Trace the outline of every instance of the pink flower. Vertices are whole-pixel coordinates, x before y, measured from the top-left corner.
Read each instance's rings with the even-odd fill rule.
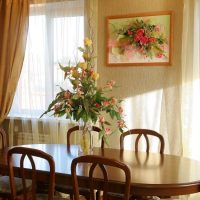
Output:
[[[124,46],[125,50],[130,51],[134,50],[133,49],[133,46],[130,44],[128,44]]]
[[[151,37],[147,40],[151,43],[154,43],[155,42],[155,38],[153,37]]]
[[[124,120],[120,120],[116,123],[118,123],[118,127],[121,128],[125,127],[125,123]]]
[[[113,87],[116,83],[114,80],[111,80],[107,82],[106,87],[107,88],[112,89]]]
[[[130,30],[128,30],[127,33],[128,35],[132,35],[134,33]]]
[[[91,69],[90,72],[91,77],[94,73],[94,69]]]
[[[73,67],[69,67],[71,68],[69,69],[66,71],[65,72],[64,78],[65,76],[65,78],[70,75],[72,74],[74,68]]]
[[[118,108],[119,113],[123,113],[123,108],[121,107]]]
[[[146,36],[142,36],[140,39],[140,43],[143,44],[147,44],[148,42],[148,37]]]
[[[67,99],[71,98],[72,95],[70,91],[68,90],[64,92],[64,97]]]
[[[111,129],[109,128],[105,128],[105,134],[107,135],[111,134]]]
[[[54,107],[55,112],[59,111],[61,107],[62,106],[58,103],[59,104],[55,104]]]
[[[143,35],[145,31],[144,29],[139,29],[136,31],[136,35],[140,36],[144,36]]]
[[[159,53],[157,54],[156,55],[157,58],[162,58],[163,56],[163,54],[161,53]]]
[[[140,41],[141,36],[135,35],[134,40],[136,42]]]
[[[112,105],[114,105],[118,102],[116,98],[112,98],[110,102],[111,102]]]
[[[113,86],[117,83],[113,80],[110,80],[110,84]]]
[[[143,48],[144,47],[139,47],[138,49],[137,47],[137,52],[140,54],[145,54],[145,52]]]
[[[109,107],[110,103],[109,101],[104,101],[103,104],[103,106],[107,107],[108,105]]]
[[[77,95],[79,96],[81,96],[85,93],[79,89],[77,89]]]
[[[99,117],[99,122],[102,123],[106,122],[105,121],[105,118],[102,116]]]
[[[87,75],[86,71],[82,71],[82,77],[86,77]]]
[[[116,82],[113,80],[109,80],[111,81],[107,81],[107,85],[111,85],[111,86],[115,85]]]
[[[113,88],[111,84],[107,84],[106,87],[107,89],[108,87],[111,91],[112,89]]]
[[[160,32],[161,27],[159,26],[161,25],[156,25],[155,30],[156,32]]]
[[[68,102],[69,105],[73,105],[73,101],[69,99]]]
[[[99,108],[101,105],[99,103],[95,103],[95,107]]]
[[[134,50],[132,45],[126,45],[125,48],[124,55],[127,59],[131,60],[133,57],[135,53],[135,48]]]

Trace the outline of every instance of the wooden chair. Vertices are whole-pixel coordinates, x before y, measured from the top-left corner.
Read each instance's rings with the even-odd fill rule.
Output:
[[[3,176],[5,175],[1,176],[0,177],[0,198],[7,199],[12,199],[11,189],[9,180],[9,176]],[[2,148],[0,149],[4,150],[6,149],[8,144],[7,141],[7,136],[5,131],[1,126],[0,128],[0,136],[1,146]],[[20,178],[14,177],[13,178],[16,185],[16,192],[17,194],[22,193],[22,187],[23,189],[22,183]],[[31,182],[28,182],[30,183],[26,186],[29,187],[31,186]]]
[[[144,136],[146,143],[146,152],[149,153],[150,147],[149,140],[148,136],[153,136],[158,138],[160,142],[160,149],[159,153],[162,154],[164,153],[164,147],[165,145],[163,136],[158,133],[155,131],[147,129],[132,129],[130,130],[125,132],[121,134],[120,139],[120,149],[123,150],[124,150],[124,138],[129,135],[137,135],[135,143],[135,152],[138,152],[138,148],[139,142],[142,136]],[[130,199],[134,200],[137,199],[155,199],[159,199],[159,197],[144,197],[132,195]],[[161,197],[164,198],[170,198],[168,197]]]
[[[155,131],[147,129],[132,129],[130,130],[125,132],[121,134],[120,139],[120,149],[123,150],[124,148],[124,138],[129,135],[137,135],[135,143],[135,152],[138,152],[138,147],[139,141],[142,136],[143,135],[146,141],[146,152],[149,152],[150,147],[149,140],[148,136],[153,136],[157,137],[160,141],[160,153],[163,154],[164,152],[164,147],[165,145],[163,136],[158,133]]]
[[[69,194],[71,199],[73,199],[73,187],[71,187],[63,185],[57,185],[55,186],[56,190],[56,191],[64,193]],[[79,126],[75,126],[71,128],[67,131],[67,147],[70,148],[71,140],[71,136],[76,133],[76,131],[80,130],[80,127]],[[84,196],[89,200],[90,196],[89,190],[85,188],[80,188],[80,194]],[[95,133],[99,133],[102,130],[98,127],[94,126],[92,126],[92,131],[97,132]],[[101,148],[104,148],[104,142],[102,139],[101,144]]]
[[[29,197],[33,197],[31,199],[33,200],[38,199],[45,199],[52,200],[54,196],[55,176],[55,164],[53,158],[48,154],[40,150],[24,147],[13,147],[13,148],[9,150],[7,156],[9,172],[10,179],[11,197],[12,200],[16,199],[21,199],[25,200],[30,199]],[[49,182],[48,195],[48,196],[36,194],[37,184],[37,178],[36,165],[33,157],[35,157],[43,159],[47,161],[49,165],[49,180],[45,180]],[[19,195],[16,187],[14,175],[14,169],[12,156],[15,154],[20,154],[20,172],[22,184],[22,193]],[[31,173],[31,180],[27,180],[25,175],[24,164],[28,162],[24,160],[26,159],[24,158],[28,158],[30,162],[32,168]]]
[[[90,165],[89,174],[90,196],[90,200],[94,200],[95,198],[94,192],[95,186],[94,182],[95,182],[94,172],[97,166],[98,166],[101,171],[103,176],[103,180],[101,186],[99,183],[98,188],[99,189],[103,191],[103,199],[101,200],[108,200],[109,198],[109,180],[109,176],[107,172],[107,167],[113,167],[118,168],[124,171],[125,177],[124,191],[123,198],[125,200],[129,200],[130,190],[130,186],[131,174],[129,169],[128,166],[123,163],[116,160],[99,156],[93,155],[86,155],[84,156],[78,157],[73,160],[71,166],[71,172],[73,185],[74,191],[74,196],[75,200],[79,200],[79,195],[78,178],[76,174],[76,170],[77,164],[82,163],[88,163],[92,165]]]

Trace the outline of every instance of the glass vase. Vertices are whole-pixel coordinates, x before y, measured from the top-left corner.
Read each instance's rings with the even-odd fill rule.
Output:
[[[93,150],[93,140],[91,132],[91,125],[87,123],[86,122],[83,126],[79,126],[80,128],[79,150],[79,154],[84,154],[82,155],[91,154]]]

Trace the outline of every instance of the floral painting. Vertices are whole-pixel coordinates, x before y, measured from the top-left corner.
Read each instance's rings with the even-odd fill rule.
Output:
[[[172,14],[169,10],[168,12],[148,13],[135,15],[121,16],[115,16],[107,17],[107,65],[111,66],[134,65],[132,66],[141,65],[171,65],[171,56],[172,34]]]

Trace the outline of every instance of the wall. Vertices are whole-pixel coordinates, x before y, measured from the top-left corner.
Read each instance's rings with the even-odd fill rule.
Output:
[[[165,104],[166,109],[170,107],[171,109],[171,116],[176,111],[180,113],[180,108],[179,97],[180,92],[179,83],[181,79],[181,54],[182,24],[183,4],[183,0],[113,0],[99,0],[98,3],[98,49],[98,55],[97,68],[101,78],[99,84],[101,85],[105,83],[106,81],[111,79],[115,80],[120,87],[113,94],[122,99],[129,97],[133,97],[144,93],[161,89],[165,89]],[[153,66],[143,67],[139,66],[133,67],[110,67],[106,66],[106,59],[105,54],[106,46],[105,21],[106,16],[140,13],[158,11],[163,11],[165,10],[170,10],[174,11],[174,26],[173,52],[172,65],[168,67],[164,66]],[[168,118],[168,123],[172,123],[169,129],[173,130],[180,131],[180,121],[179,116],[173,116],[178,118],[176,125],[171,122],[175,119]],[[112,141],[111,146],[116,146]],[[167,139],[172,140],[172,137]]]
[[[114,95],[121,99],[125,99],[129,97],[135,97],[152,91],[163,90],[162,97],[165,100],[161,103],[163,108],[162,112],[162,116],[158,116],[160,120],[158,127],[160,132],[164,135],[166,143],[168,143],[168,149],[171,149],[169,153],[174,153],[179,154],[181,150],[176,148],[180,146],[177,141],[181,142],[180,135],[181,132],[180,127],[180,104],[179,100],[180,96],[180,92],[179,83],[181,79],[181,53],[182,31],[183,0],[92,0],[98,3],[98,20],[97,24],[98,28],[97,33],[98,33],[97,38],[98,38],[97,45],[98,52],[97,57],[97,69],[100,74],[100,80],[99,84],[102,85],[108,80],[114,79],[120,87],[113,91],[113,95]],[[105,28],[105,22],[106,16],[129,14],[158,11],[162,11],[164,10],[170,10],[174,11],[174,24],[173,55],[172,64],[170,67],[162,66],[153,66],[143,67],[139,66],[133,67],[107,67],[105,63],[105,51],[106,47]],[[110,147],[115,147],[119,148],[119,136],[114,135],[109,141]],[[138,106],[137,101],[133,101],[129,108],[131,112],[143,110],[142,105]],[[132,119],[139,128],[143,119],[143,115],[139,116],[134,113]],[[174,135],[176,132],[176,143],[174,143]],[[8,128],[8,124],[6,121],[5,124],[6,129]],[[154,124],[151,126],[146,128],[155,128]],[[130,129],[135,127],[129,126]]]

